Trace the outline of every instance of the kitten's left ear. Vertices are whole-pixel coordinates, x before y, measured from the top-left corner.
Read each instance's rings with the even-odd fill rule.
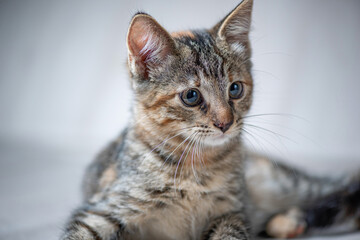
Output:
[[[243,0],[236,8],[219,23],[211,31],[218,36],[215,36],[221,40],[225,40],[230,47],[235,50],[240,46],[246,45],[249,41],[248,37],[250,29],[253,3],[253,0]]]

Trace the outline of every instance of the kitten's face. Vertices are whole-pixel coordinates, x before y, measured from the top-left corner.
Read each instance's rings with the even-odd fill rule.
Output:
[[[241,133],[242,119],[251,106],[252,86],[250,52],[248,38],[252,1],[244,1],[227,17],[212,29],[208,31],[191,31],[169,34],[150,16],[143,14],[135,15],[129,30],[128,38],[129,56],[129,65],[133,80],[133,86],[136,96],[136,104],[135,113],[137,118],[149,131],[156,132],[160,135],[173,136],[177,134],[185,139],[201,140],[206,145],[221,145],[235,138]]]

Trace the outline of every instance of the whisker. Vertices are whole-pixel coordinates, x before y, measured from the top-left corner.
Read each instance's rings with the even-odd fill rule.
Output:
[[[205,136],[201,135],[198,140],[196,155],[202,169],[203,169],[203,164],[205,164],[202,158],[203,145],[203,141],[201,140],[203,140]]]
[[[196,159],[196,154],[198,141],[201,136],[200,137],[200,133],[197,137],[197,139],[195,140],[194,147],[193,145],[191,156],[192,162],[193,164],[193,160]],[[195,153],[195,157],[194,159],[194,155]]]
[[[270,141],[266,138],[264,137],[263,137],[257,133],[253,131],[252,130],[252,134],[254,134],[260,138],[265,141],[269,144],[276,150],[280,153],[280,155],[284,156],[283,152]],[[248,129],[247,129],[248,131],[250,130]]]
[[[282,159],[286,159],[286,155],[282,151],[269,141],[265,138],[262,139],[264,140],[270,144],[273,148],[279,152],[279,154],[284,158]],[[289,166],[288,166],[292,171],[293,176],[297,178],[299,176],[296,173],[296,172],[293,167]],[[271,157],[268,157],[268,159],[272,162],[276,164],[276,166],[278,166],[277,161]],[[286,151],[288,151],[285,145],[283,145]]]
[[[202,140],[203,136],[200,136],[197,143],[196,155],[202,169],[203,171],[204,165],[203,167],[203,162],[201,158],[201,148]]]
[[[285,126],[280,124],[269,122],[264,121],[266,119],[260,119],[263,120],[263,121],[251,120],[252,123],[264,124],[268,125],[273,126],[287,130],[288,130],[296,134],[304,139],[305,139],[318,146],[318,147],[322,147],[321,144],[320,144],[307,136],[296,130]]]
[[[192,127],[187,127],[171,131],[170,130],[170,134],[172,132],[184,130],[192,130],[198,126],[190,126]],[[165,143],[162,145],[162,149],[160,151],[162,152],[163,149],[166,144]],[[183,131],[179,134],[187,132],[185,131]]]
[[[255,69],[253,69],[253,71],[261,73],[263,73],[267,74],[277,80],[280,81],[280,78],[273,74],[269,72],[261,70]]]
[[[197,132],[195,132],[195,134],[189,142],[183,152],[180,158],[179,163],[179,165],[181,161],[183,156],[186,151],[186,150],[191,148],[191,145],[197,134]],[[181,167],[180,172],[179,178],[181,179],[182,173],[183,168],[186,160],[187,160],[187,155],[186,155]],[[175,175],[176,177],[176,174]]]
[[[255,38],[253,39],[252,40],[253,43],[256,43],[262,40],[268,36],[264,35],[260,37],[259,36],[256,40]],[[256,55],[254,52],[254,57]]]
[[[187,144],[185,148],[182,153],[177,165],[176,170],[175,168],[174,180],[174,184],[175,190],[176,192],[176,180],[177,172],[183,156],[185,152],[189,146],[189,145],[193,140],[197,133],[198,132],[196,132],[192,133],[189,137],[191,136],[191,139]],[[180,178],[179,181],[181,180]]]
[[[244,137],[246,141],[247,142],[251,144],[253,151],[256,151],[256,149],[252,142],[250,140],[245,134],[241,134],[241,137]]]
[[[187,131],[184,130],[175,135],[171,137],[166,138],[165,140],[153,148],[150,152],[146,154],[144,160],[147,159],[148,156],[156,149],[163,144],[164,144],[164,146],[167,141],[172,139],[184,133],[185,132]]]
[[[252,133],[247,130],[243,128],[242,127],[242,131],[247,134],[251,137],[252,137],[256,144],[261,148],[263,152],[267,152],[265,149],[263,144],[256,138],[255,137]]]
[[[266,154],[267,158],[272,159],[268,156],[270,156],[269,152],[267,148],[265,149],[263,144],[259,141],[258,140],[253,134],[254,133],[252,133],[245,129],[242,129],[242,130],[254,139],[257,144],[261,147],[263,152]],[[278,165],[276,161],[272,161],[271,159],[271,161],[273,165],[274,166],[278,167]]]
[[[168,156],[165,160],[161,168],[162,170],[162,168],[167,161],[177,149],[183,145],[194,133],[191,134],[180,143]]]
[[[290,117],[305,121],[305,122],[309,123],[310,122],[306,119],[297,115],[284,113],[265,113],[261,114],[258,114],[248,115],[241,118],[243,119],[255,117],[272,116],[273,116]]]
[[[186,154],[185,159],[180,172],[180,177],[181,175],[182,169],[185,163],[186,160],[187,162],[187,158],[191,148],[192,148],[194,143],[195,143],[196,139],[196,138],[198,135],[198,134],[194,136],[192,143],[189,144],[191,144]],[[197,182],[198,181],[197,178],[196,174],[195,177]],[[191,165],[193,162],[194,161],[191,161]],[[193,170],[193,165],[192,168]]]
[[[285,155],[282,151],[269,141],[265,138],[260,138],[266,141],[268,143],[284,157],[285,160]],[[269,155],[269,151],[268,150],[266,151],[268,156],[267,157],[270,161],[271,162],[278,168],[278,164],[276,160]],[[247,130],[243,128],[242,130],[250,136],[252,136],[252,138],[256,140],[256,138],[252,135],[254,134],[258,136],[258,137],[262,137],[253,132],[251,133],[248,128]],[[298,177],[294,168],[290,167],[294,176],[294,177]],[[287,148],[284,145],[285,149]],[[257,142],[258,144],[261,142]],[[262,149],[264,150],[263,146]]]
[[[279,138],[277,139],[282,143],[280,138],[278,137],[281,137],[296,144],[298,144],[297,142],[283,135],[270,130],[256,125],[250,124],[244,122],[244,125],[247,126],[252,127],[257,129],[262,130],[266,132],[270,133]]]
[[[258,54],[254,53],[254,56],[258,56],[271,55],[282,55],[292,57],[292,55],[284,52],[263,52],[265,53],[260,53]]]
[[[199,180],[196,172],[194,168],[194,147],[196,146],[193,146],[192,149],[192,154],[191,161],[192,169],[196,182],[199,182]],[[197,138],[196,140],[193,144],[197,142]]]

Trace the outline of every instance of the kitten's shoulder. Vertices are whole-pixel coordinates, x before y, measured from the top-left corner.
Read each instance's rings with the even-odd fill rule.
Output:
[[[116,163],[118,160],[119,155],[123,150],[128,132],[128,129],[124,129],[118,138],[108,144],[97,156],[91,164],[87,168],[83,180],[82,187],[83,191],[83,195],[84,201],[88,199],[106,185],[113,181],[117,178],[117,174]]]

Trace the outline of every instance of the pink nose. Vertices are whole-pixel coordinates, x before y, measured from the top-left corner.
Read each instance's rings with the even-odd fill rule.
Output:
[[[232,120],[228,122],[216,122],[215,121],[214,126],[218,128],[224,133],[230,128],[233,123],[233,120]]]

